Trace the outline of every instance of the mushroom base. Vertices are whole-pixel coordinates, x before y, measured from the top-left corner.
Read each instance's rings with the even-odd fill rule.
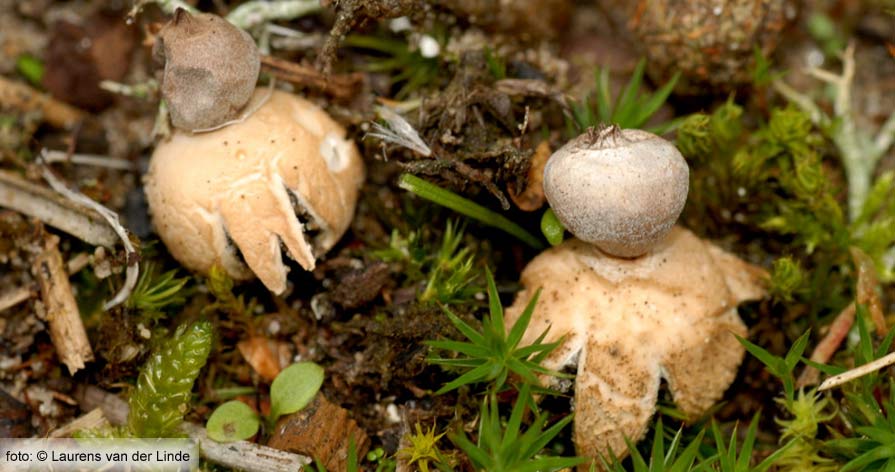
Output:
[[[559,371],[577,360],[574,438],[579,455],[594,458],[627,455],[626,437],[635,442],[643,436],[654,413],[661,379],[666,379],[677,406],[693,419],[701,415],[720,398],[735,376],[745,351],[733,334],[746,336],[746,328],[736,313],[736,304],[762,297],[764,272],[679,227],[675,227],[666,239],[642,257],[634,259],[614,258],[579,240],[570,240],[537,256],[523,271],[521,281],[525,288],[507,311],[507,325],[513,324],[536,289],[543,290],[523,342],[531,343],[549,327],[550,331],[544,342],[554,342],[565,336],[562,344],[543,362],[545,367]]]

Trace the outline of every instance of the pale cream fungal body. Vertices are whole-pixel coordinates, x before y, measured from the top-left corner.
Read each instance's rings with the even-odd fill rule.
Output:
[[[322,110],[306,100],[284,92],[274,91],[267,102],[246,120],[209,133],[193,134],[177,131],[169,141],[160,143],[152,157],[145,187],[156,229],[172,255],[188,268],[205,273],[218,264],[234,279],[246,279],[256,274],[273,293],[285,291],[287,268],[282,259],[281,248],[308,271],[314,268],[316,258],[331,248],[346,231],[353,216],[359,188],[364,179],[364,166],[356,147],[346,136],[346,131]],[[267,94],[268,90],[258,90],[255,99]]]

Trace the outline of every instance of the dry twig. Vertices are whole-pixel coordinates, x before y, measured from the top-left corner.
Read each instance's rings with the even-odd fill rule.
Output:
[[[66,199],[44,187],[36,185],[10,172],[0,170],[0,206],[14,210],[74,236],[90,244],[113,248],[118,238],[98,213],[83,205]]]
[[[49,234],[45,237],[43,250],[34,261],[34,271],[40,285],[41,296],[46,311],[45,316],[49,325],[49,334],[61,362],[65,364],[71,374],[85,367],[86,362],[92,361],[94,357],[68,278],[58,247],[59,237]]]
[[[8,79],[0,76],[0,108],[11,108],[25,113],[33,111],[40,111],[43,116],[44,121],[55,127],[69,129],[85,119],[87,115],[82,111],[40,92],[25,84]]]
[[[352,97],[358,92],[364,76],[360,73],[324,75],[312,67],[307,66],[268,55],[261,55],[262,69],[277,78],[291,83],[298,86],[311,88],[320,91],[337,99],[348,99]]]

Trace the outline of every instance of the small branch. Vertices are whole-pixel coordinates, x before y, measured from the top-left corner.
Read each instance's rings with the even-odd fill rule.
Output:
[[[40,285],[41,296],[46,310],[46,318],[49,325],[50,338],[57,351],[60,361],[66,365],[71,375],[85,367],[86,362],[92,361],[94,357],[68,278],[58,247],[59,238],[54,235],[46,235],[43,251],[35,260],[33,269]]]
[[[183,9],[192,14],[200,13],[197,9],[182,0],[139,0],[134,5],[127,16],[129,22],[132,22],[136,15],[140,13],[145,6],[152,4],[157,4],[162,11],[168,14],[173,14],[178,9]]]
[[[848,334],[855,320],[856,308],[855,303],[851,303],[844,309],[843,309],[830,326],[827,334],[817,345],[811,355],[810,360],[817,363],[825,364],[830,360]],[[802,387],[810,385],[814,385],[818,382],[820,373],[817,369],[811,366],[807,366],[800,375],[797,381],[797,386]]]
[[[355,96],[363,80],[363,73],[324,75],[312,67],[306,66],[282,59],[267,55],[261,55],[261,62],[264,70],[277,78],[294,84],[298,86],[307,87],[321,91],[337,99],[347,99]]]
[[[54,190],[70,200],[88,207],[100,214],[119,237],[126,250],[127,263],[125,283],[113,299],[104,304],[104,310],[108,310],[126,301],[137,282],[139,274],[139,264],[137,260],[136,251],[130,240],[125,228],[121,225],[117,214],[82,194],[69,188],[53,174],[45,164],[42,168],[42,175]]]
[[[23,113],[38,111],[42,114],[44,121],[57,128],[69,129],[86,119],[87,115],[82,111],[36,90],[28,85],[0,76],[0,108],[8,108],[17,110]]]
[[[895,351],[876,360],[840,374],[834,376],[827,379],[819,386],[818,391],[823,391],[838,386],[887,367],[895,363]]]
[[[784,82],[783,80],[778,78],[772,82],[774,89],[788,100],[796,105],[805,112],[816,126],[824,127],[828,124],[829,119],[820,109],[808,96],[797,91]]]
[[[56,193],[44,187],[36,185],[8,171],[0,170],[0,206],[14,210],[74,236],[90,244],[97,246],[114,247],[117,240],[116,235],[99,214],[88,207],[61,197]]]
[[[70,162],[75,164],[121,170],[134,170],[134,164],[128,160],[98,155],[80,154],[69,154],[63,151],[47,150],[43,155],[45,162],[49,163]]]
[[[254,0],[242,4],[232,11],[226,18],[230,22],[241,29],[248,30],[267,22],[277,20],[290,20],[321,11],[320,0],[314,0]]]
[[[895,140],[895,112],[893,112],[882,126],[878,132],[874,142],[875,151],[880,154],[884,154],[889,148],[893,144],[893,140]]]

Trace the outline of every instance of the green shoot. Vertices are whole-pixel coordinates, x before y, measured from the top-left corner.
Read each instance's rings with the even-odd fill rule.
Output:
[[[610,72],[608,68],[598,68],[596,72],[596,91],[593,97],[581,103],[574,104],[571,108],[575,126],[579,132],[600,124],[615,124],[622,128],[642,128],[663,105],[673,90],[679,78],[679,73],[653,93],[644,92],[641,88],[646,63],[646,59],[640,59],[630,79],[621,93],[612,103],[610,87]],[[673,120],[647,129],[648,131],[658,134],[664,134],[674,129],[681,121]]]
[[[398,456],[406,460],[408,466],[414,466],[422,472],[429,472],[429,465],[430,461],[436,463],[447,463],[446,459],[438,448],[437,443],[446,433],[436,435],[434,426],[430,428],[424,433],[419,423],[416,423],[416,433],[412,433],[405,434],[404,439],[411,445],[398,451]]]
[[[159,313],[165,308],[172,305],[182,305],[186,300],[183,291],[184,287],[190,281],[190,277],[176,278],[177,270],[172,270],[158,275],[155,265],[150,262],[143,265],[141,273],[137,283],[126,303],[127,308],[149,313]]]
[[[40,86],[45,72],[45,68],[43,62],[39,59],[29,54],[21,54],[16,61],[16,69],[32,86]]]
[[[497,228],[515,237],[535,249],[543,249],[544,245],[542,241],[515,223],[505,217],[452,192],[413,175],[403,173],[399,179],[399,187],[413,193],[422,198],[448,208],[489,226]]]
[[[801,359],[806,348],[810,337],[810,332],[806,332],[795,341],[785,356],[786,357],[779,357],[772,354],[763,348],[739,336],[736,336],[739,341],[746,349],[751,354],[763,363],[771,374],[781,379],[784,389],[784,399],[786,407],[790,409],[795,399],[795,380],[793,371]]]
[[[298,362],[281,371],[270,385],[270,413],[266,420],[272,424],[281,416],[299,411],[307,406],[318,393],[324,378],[324,368],[312,362]],[[206,427],[209,437],[217,442],[227,442],[248,439],[256,434],[260,426],[260,419],[258,414],[244,403],[234,400],[218,406],[207,421]]]
[[[504,309],[501,305],[493,277],[489,270],[486,274],[488,289],[490,315],[483,319],[481,332],[477,331],[446,308],[443,309],[453,325],[467,338],[468,342],[448,340],[428,341],[428,345],[437,349],[457,353],[458,357],[450,358],[435,357],[428,359],[430,363],[460,370],[465,373],[443,386],[436,394],[442,394],[463,386],[483,382],[490,382],[493,393],[499,391],[505,384],[511,373],[519,376],[526,385],[540,385],[537,374],[567,377],[567,375],[544,368],[539,363],[562,342],[542,343],[547,334],[546,329],[532,345],[519,346],[530,321],[539,295],[535,294],[508,333],[504,323]]]
[[[701,429],[696,437],[681,451],[681,445],[683,429],[679,429],[674,436],[670,444],[666,446],[664,436],[664,427],[660,417],[655,427],[649,463],[643,457],[632,442],[627,441],[633,468],[632,472],[683,472],[690,471],[697,456],[705,431]],[[603,459],[604,469],[613,472],[627,472],[621,461],[614,457],[610,465]]]
[[[572,420],[572,415],[567,416],[544,430],[549,415],[545,412],[538,413],[526,431],[522,432],[522,423],[526,413],[534,404],[530,392],[530,387],[527,383],[520,391],[508,420],[504,423],[500,418],[496,396],[493,392],[483,401],[480,412],[477,443],[473,443],[462,430],[449,435],[450,440],[467,455],[475,470],[495,472],[522,471],[553,471],[576,466],[585,460],[577,457],[559,457],[539,455],[546,445],[562,431]]]
[[[138,378],[136,388],[129,398],[128,431],[135,437],[176,437],[181,435],[180,428],[184,415],[189,409],[193,385],[206,361],[211,349],[213,333],[210,322],[200,322],[187,326],[180,326],[172,337],[155,349],[144,366]]]
[[[556,216],[552,208],[548,208],[543,214],[540,225],[543,234],[551,246],[557,246],[562,243],[564,238],[565,228]]]
[[[435,300],[441,303],[454,303],[469,299],[478,288],[471,285],[474,281],[473,266],[474,258],[469,247],[460,247],[463,240],[464,228],[455,229],[456,224],[449,220],[446,227],[442,242],[433,262],[424,291],[418,297],[419,301],[424,303]]]
[[[342,42],[346,46],[367,50],[383,56],[377,59],[371,59],[365,67],[368,72],[387,73],[392,85],[401,85],[395,96],[396,100],[403,100],[415,91],[437,78],[440,70],[440,64],[437,57],[426,58],[418,49],[411,49],[407,41],[373,36],[350,35]]]
[[[707,470],[723,472],[765,472],[793,445],[791,441],[778,449],[755,466],[750,466],[753,453],[753,449],[756,438],[759,414],[757,413],[750,424],[743,442],[738,451],[737,430],[735,426],[728,443],[724,438],[716,422],[712,423],[712,434],[717,451],[716,455],[700,465],[699,470]]]
[[[302,409],[313,399],[319,390],[324,380],[324,368],[312,362],[300,362],[291,365],[279,373],[272,383],[270,391],[271,400],[270,421],[274,421],[282,415],[293,413]]]
[[[770,292],[774,299],[786,302],[792,302],[794,293],[801,291],[806,281],[806,277],[799,262],[786,255],[774,261],[770,278]]]
[[[217,442],[229,442],[248,439],[257,434],[260,427],[260,421],[257,413],[249,406],[239,400],[232,400],[217,407],[207,421],[206,426],[208,437]]]
[[[422,236],[431,233],[425,230],[410,231],[405,238],[397,229],[392,232],[388,248],[375,251],[374,256],[384,261],[402,263],[407,283],[411,285],[423,285],[417,296],[418,301],[425,303],[435,302],[447,304],[459,304],[471,301],[480,289],[478,285],[479,274],[474,265],[476,255],[471,246],[464,245],[464,227],[449,219],[437,249]]]

